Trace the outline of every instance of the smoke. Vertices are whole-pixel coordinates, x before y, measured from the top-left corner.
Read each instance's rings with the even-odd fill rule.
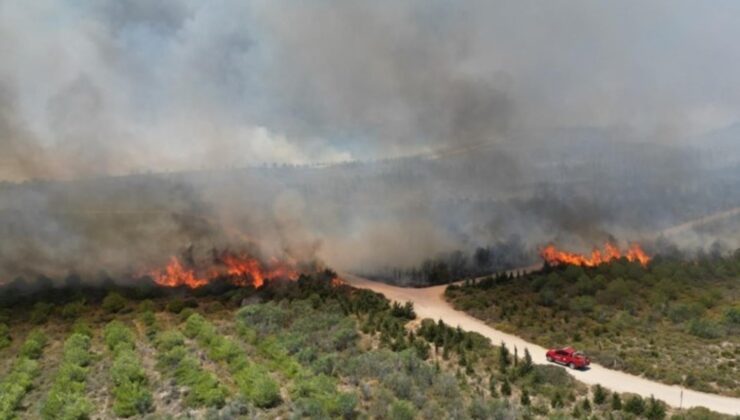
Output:
[[[710,8],[687,1],[632,2],[432,1],[213,1],[96,1],[42,0],[31,3],[0,1],[0,180],[24,184],[0,184],[0,275],[136,270],[192,245],[206,249],[244,241],[257,244],[265,255],[305,260],[318,258],[341,269],[416,265],[430,257],[519,237],[529,248],[553,239],[585,249],[610,237],[625,240],[648,238],[661,229],[739,205],[736,144],[725,129],[738,120],[740,89],[735,3],[725,2]],[[691,247],[722,235],[722,231],[684,236]]]

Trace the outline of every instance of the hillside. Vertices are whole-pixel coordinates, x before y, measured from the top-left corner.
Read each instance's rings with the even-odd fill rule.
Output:
[[[498,276],[449,287],[445,297],[457,308],[485,321],[498,329],[516,334],[546,347],[573,345],[587,352],[597,363],[671,384],[678,384],[697,390],[734,396],[740,395],[740,374],[737,360],[740,353],[740,282],[740,252],[728,257],[708,256],[690,261],[656,258],[647,267],[621,260],[591,268],[572,266],[546,267],[541,271],[521,276]]]
[[[289,282],[272,282],[259,289],[239,288],[208,294],[199,291],[153,289],[146,293],[134,287],[109,286],[102,299],[81,300],[72,293],[36,294],[25,299],[56,296],[30,305],[12,306],[3,310],[3,347],[0,351],[0,418],[82,419],[87,418],[327,418],[560,418],[606,416],[664,418],[671,411],[659,402],[578,384],[561,367],[532,365],[527,354],[517,354],[517,349],[494,347],[484,337],[429,320],[416,320],[412,305],[392,305],[380,295],[331,282],[332,272]],[[724,418],[699,408],[683,412],[681,418]]]

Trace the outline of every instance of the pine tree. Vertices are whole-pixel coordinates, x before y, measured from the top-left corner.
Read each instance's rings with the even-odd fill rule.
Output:
[[[621,398],[620,397],[618,393],[614,392],[612,395],[611,408],[614,410],[621,410],[622,406]]]
[[[581,411],[579,406],[574,404],[573,409],[571,414],[573,418],[580,418],[581,416]]]
[[[501,386],[501,394],[505,396],[510,396],[511,394],[511,387],[507,379],[504,379],[504,380]]]
[[[529,406],[530,404],[530,399],[529,394],[526,388],[523,388],[522,391],[521,398],[520,396],[520,401],[523,406]]]
[[[508,350],[504,342],[502,342],[499,351],[499,367],[502,373],[505,373],[510,363],[509,351]]]
[[[533,366],[533,362],[530,354],[527,348],[525,348],[523,361],[522,362],[519,368],[520,373],[521,377],[527,374],[532,370]]]
[[[666,416],[666,411],[664,406],[651,395],[651,397],[649,401],[649,405],[645,415],[649,420],[663,420]]]
[[[606,400],[607,395],[602,386],[598,384],[596,384],[594,388],[593,397],[594,403],[597,404],[601,404],[605,402]]]
[[[581,406],[584,412],[586,413],[590,413],[591,411],[591,405],[589,400],[587,396],[582,402],[582,404]]]

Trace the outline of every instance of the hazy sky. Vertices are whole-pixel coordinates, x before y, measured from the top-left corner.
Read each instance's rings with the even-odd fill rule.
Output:
[[[441,1],[219,0],[215,1],[83,0],[0,1],[0,180],[216,167],[278,161],[298,163],[390,156],[434,149],[452,144],[507,140],[512,133],[558,126],[621,127],[643,141],[673,142],[729,125],[740,117],[740,1]]]

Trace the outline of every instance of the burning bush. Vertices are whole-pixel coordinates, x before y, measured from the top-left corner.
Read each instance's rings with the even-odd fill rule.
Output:
[[[245,253],[236,253],[228,251],[218,252],[214,251],[213,256],[207,267],[198,267],[192,258],[184,258],[172,257],[166,267],[149,271],[147,274],[159,285],[169,287],[176,287],[185,286],[189,288],[200,288],[220,279],[237,286],[252,286],[259,289],[268,279],[283,279],[294,280],[298,278],[298,271],[293,263],[280,261],[273,259],[266,263]]]
[[[549,244],[540,251],[540,255],[548,264],[555,265],[567,264],[572,265],[577,265],[589,267],[594,267],[617,259],[624,258],[631,262],[638,262],[645,267],[649,263],[651,259],[642,249],[639,244],[635,243],[631,244],[627,250],[623,252],[617,245],[607,242],[604,247],[603,251],[597,248],[592,251],[590,255],[586,255],[564,251],[559,249],[553,244]]]

